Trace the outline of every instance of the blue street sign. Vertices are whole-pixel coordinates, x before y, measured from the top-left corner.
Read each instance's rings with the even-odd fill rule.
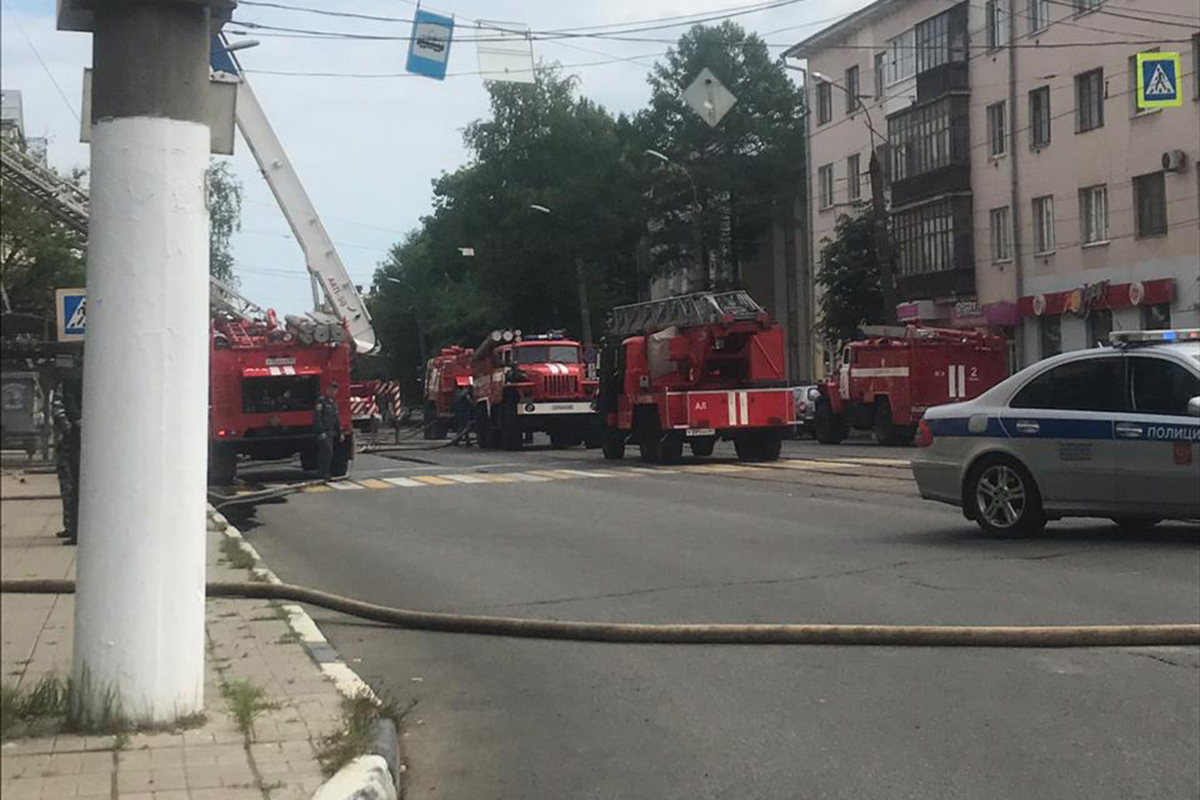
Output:
[[[58,341],[79,341],[84,339],[86,323],[86,289],[57,289],[56,294],[56,310]]]
[[[1138,53],[1137,60],[1137,93],[1138,107],[1143,109],[1181,106],[1183,93],[1182,88],[1182,76],[1180,70],[1181,59],[1178,53],[1155,53]]]
[[[406,69],[410,72],[440,80],[444,79],[447,67],[454,23],[453,18],[418,9],[415,15]]]

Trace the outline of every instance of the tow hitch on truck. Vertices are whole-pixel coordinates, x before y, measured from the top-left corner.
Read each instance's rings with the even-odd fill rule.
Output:
[[[733,440],[740,461],[767,461],[779,458],[783,432],[795,424],[794,394],[787,384],[783,331],[744,290],[719,293],[704,292],[617,307],[612,312],[608,335],[600,355],[600,409],[605,426],[604,453],[608,459],[622,459],[626,443],[638,443],[642,460],[660,464],[679,460],[686,442],[695,456],[710,456],[718,440]]]

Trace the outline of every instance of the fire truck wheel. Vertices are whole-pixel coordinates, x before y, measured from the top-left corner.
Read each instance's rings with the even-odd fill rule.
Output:
[[[667,464],[677,463],[682,457],[683,448],[685,440],[683,436],[677,433],[667,433],[663,438],[660,446],[662,463]]]
[[[317,469],[318,463],[318,449],[314,446],[306,446],[300,452],[300,460],[302,469],[306,471],[313,471]]]
[[[211,449],[209,460],[209,484],[214,485],[229,485],[233,483],[237,472],[237,451],[230,447],[219,446]]]
[[[648,463],[659,463],[663,462],[662,431],[656,408],[651,407],[639,409],[637,416],[636,434],[638,440],[641,459]]]
[[[1045,527],[1046,520],[1038,487],[1029,472],[1016,460],[1004,455],[987,455],[973,465],[964,484],[963,504],[969,507],[971,516],[986,534],[993,536],[1026,536],[1038,533]]]
[[[437,430],[439,427],[438,414],[436,405],[430,403],[425,405],[423,420],[423,435],[425,439],[430,440],[440,438],[437,434]]]
[[[475,406],[474,427],[478,444],[481,449],[491,449],[497,446],[495,434],[486,404],[480,403]]]
[[[711,455],[715,447],[716,439],[712,437],[707,437],[703,438],[695,438],[688,440],[692,454],[697,457],[706,457]]]
[[[833,412],[828,400],[823,398],[818,401],[814,414],[814,436],[821,444],[839,444],[846,436],[845,422]]]
[[[911,443],[915,430],[908,426],[899,426],[895,424],[890,402],[885,398],[878,401],[875,406],[873,425],[873,432],[875,440],[881,445],[894,446]]]
[[[348,436],[345,440],[341,442],[335,447],[330,468],[332,476],[337,477],[345,476],[348,472],[350,463],[353,457],[354,449],[353,436]]]
[[[753,432],[740,435],[734,440],[735,448],[739,461],[745,462],[778,460],[781,452],[782,437],[780,432],[771,430]]]
[[[499,415],[500,443],[503,449],[511,451],[522,449],[523,440],[518,419],[516,404],[510,401],[505,403],[501,406]]]
[[[625,452],[625,437],[621,432],[616,431],[605,432],[602,443],[602,451],[606,460],[619,460],[623,459]]]

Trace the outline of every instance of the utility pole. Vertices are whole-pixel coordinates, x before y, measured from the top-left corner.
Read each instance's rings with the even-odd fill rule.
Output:
[[[593,344],[592,326],[588,301],[585,268],[583,258],[577,256],[575,260],[576,273],[581,310],[581,319],[583,343],[585,349],[592,348]]]
[[[97,715],[115,695],[121,715],[135,722],[167,722],[203,709],[209,287],[205,171],[209,160],[210,134],[205,115],[213,17],[227,18],[234,0],[170,0],[91,3],[84,0],[59,0],[58,28],[93,32],[93,75],[91,137],[91,192],[87,276],[88,322],[84,384],[80,527],[72,678],[81,691],[74,712]]]
[[[883,308],[883,321],[885,325],[897,325],[896,295],[893,271],[893,258],[889,228],[888,213],[884,196],[884,184],[881,165],[878,158],[872,132],[872,144],[869,165],[869,173],[872,195],[873,219],[877,259],[879,263],[880,279]]]

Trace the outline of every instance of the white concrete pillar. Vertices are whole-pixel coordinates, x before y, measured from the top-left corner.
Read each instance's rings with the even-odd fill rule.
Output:
[[[202,121],[202,92],[207,89],[208,13],[201,5],[129,4],[97,7],[95,29],[91,191],[88,266],[88,326],[85,359],[81,496],[73,677],[86,713],[116,696],[121,714],[136,721],[165,722],[203,709],[208,348],[208,249],[204,173],[209,159],[209,130]]]

